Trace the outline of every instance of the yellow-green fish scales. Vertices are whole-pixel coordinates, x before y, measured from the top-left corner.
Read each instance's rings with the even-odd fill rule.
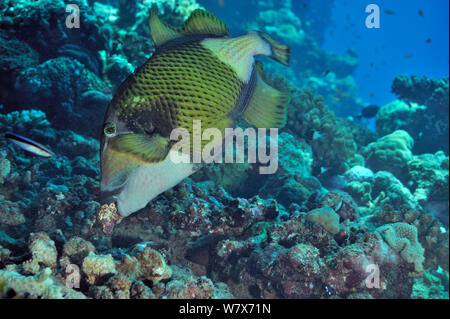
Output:
[[[202,128],[217,127],[223,131],[231,121],[227,117],[236,105],[244,85],[232,68],[215,57],[210,50],[204,47],[198,42],[177,46],[156,54],[131,76],[125,81],[116,97],[116,111],[119,118],[125,121],[147,111],[151,112],[152,123],[157,124],[159,130],[163,135],[168,136],[173,128],[185,128],[192,134],[193,119],[202,120]]]

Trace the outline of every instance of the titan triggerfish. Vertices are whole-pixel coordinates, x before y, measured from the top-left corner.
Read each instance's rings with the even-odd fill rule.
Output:
[[[115,203],[120,216],[126,216],[143,208],[155,197],[174,186],[197,170],[199,165],[191,163],[174,163],[170,158],[174,142],[169,138],[173,129],[183,128],[193,134],[193,120],[202,120],[202,128],[217,128],[223,132],[226,128],[235,127],[237,120],[241,119],[258,128],[281,128],[286,120],[286,106],[289,101],[289,94],[275,89],[263,81],[262,68],[253,56],[262,55],[268,56],[284,65],[289,65],[290,47],[277,42],[265,33],[254,31],[236,38],[230,38],[228,27],[211,13],[200,9],[193,11],[182,28],[176,29],[166,24],[158,17],[156,9],[151,9],[149,22],[150,33],[156,48],[155,53],[140,67],[121,84],[109,105],[105,117],[101,142],[101,195],[103,204]]]

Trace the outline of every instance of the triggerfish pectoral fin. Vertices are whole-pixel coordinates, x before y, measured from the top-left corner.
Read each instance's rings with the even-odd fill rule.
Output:
[[[111,147],[123,152],[130,154],[132,156],[137,157],[147,163],[154,163],[162,161],[165,158],[169,151],[169,139],[165,138],[158,134],[155,134],[151,137],[147,135],[143,134],[124,134],[118,136],[112,143]]]

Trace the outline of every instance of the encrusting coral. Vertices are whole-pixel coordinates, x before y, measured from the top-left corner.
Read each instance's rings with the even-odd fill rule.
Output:
[[[112,275],[116,273],[116,266],[114,260],[110,254],[106,255],[97,255],[93,252],[89,252],[89,254],[83,259],[82,266],[82,271],[86,274],[88,282],[93,285],[103,280],[107,277]]]
[[[424,256],[424,249],[418,241],[417,227],[406,223],[394,223],[385,225],[377,229],[377,230],[383,237],[392,249],[400,254],[403,259],[410,263],[413,263],[417,272],[422,272],[424,269],[423,265],[425,257]]]
[[[329,232],[334,235],[339,232],[339,216],[332,208],[326,207],[322,207],[324,208],[319,208],[311,211],[306,215],[306,219],[311,221],[320,225]]]
[[[361,154],[365,157],[367,166],[376,171],[382,170],[392,172],[396,177],[401,178],[405,173],[407,162],[412,159],[412,152],[411,152],[414,142],[414,141],[406,131],[398,130],[390,134],[382,137],[375,142],[369,144],[361,149]]]

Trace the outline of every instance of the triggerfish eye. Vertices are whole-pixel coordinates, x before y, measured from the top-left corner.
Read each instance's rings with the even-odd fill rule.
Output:
[[[110,123],[106,123],[104,127],[104,134],[108,137],[114,137],[116,134],[116,127],[114,123],[112,123],[108,122]]]

